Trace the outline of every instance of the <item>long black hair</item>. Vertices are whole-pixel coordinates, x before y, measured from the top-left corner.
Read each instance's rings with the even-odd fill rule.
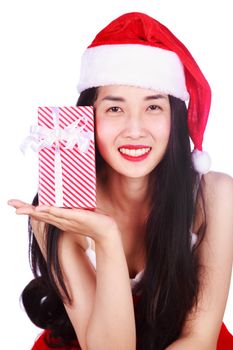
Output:
[[[137,334],[137,350],[162,350],[178,338],[188,314],[197,304],[199,289],[199,280],[200,266],[196,246],[192,247],[191,242],[191,228],[195,215],[196,193],[199,182],[199,176],[192,167],[190,143],[187,122],[187,109],[184,102],[169,95],[171,110],[171,130],[167,149],[163,159],[150,175],[151,197],[151,206],[149,215],[146,222],[146,237],[145,241],[146,263],[143,277],[134,290],[137,300],[135,304],[135,314]],[[51,338],[46,340],[52,348],[54,339],[56,339],[56,347],[67,345],[71,345],[76,336],[74,330],[63,305],[64,297],[70,301],[62,276],[57,250],[60,231],[52,225],[46,225],[47,253],[47,259],[45,260],[34,237],[29,218],[29,254],[31,267],[35,278],[26,286],[22,293],[22,301],[29,318],[39,327],[50,330]],[[92,88],[82,92],[76,105],[93,105],[97,95],[97,88]],[[97,149],[96,155],[97,173],[103,168],[105,163]],[[205,219],[198,232],[199,245],[205,231]],[[34,206],[38,204],[37,195],[33,201]],[[204,201],[202,207],[203,218],[205,218]],[[199,190],[201,195],[201,186]]]

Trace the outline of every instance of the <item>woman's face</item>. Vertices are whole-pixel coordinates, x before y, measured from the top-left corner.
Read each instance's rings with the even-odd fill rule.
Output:
[[[100,153],[109,166],[117,172],[125,176],[134,178],[146,176],[160,163],[165,153],[169,138],[171,124],[170,105],[168,95],[151,90],[134,87],[113,85],[115,86],[106,86],[98,88],[98,94],[97,99],[94,105],[95,109],[96,127],[96,141]]]

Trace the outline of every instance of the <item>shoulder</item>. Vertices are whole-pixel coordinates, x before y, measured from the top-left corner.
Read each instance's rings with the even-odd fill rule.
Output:
[[[200,189],[199,194],[197,199],[196,214],[194,222],[194,232],[198,231],[198,229],[206,220],[209,224],[213,218],[218,216],[224,220],[225,215],[222,214],[220,209],[227,205],[228,209],[225,213],[229,220],[232,216],[233,208],[233,181],[232,177],[226,174],[217,172],[210,172],[202,176],[200,184]],[[231,215],[227,214],[230,210]]]
[[[220,202],[224,201],[224,202],[228,201],[233,204],[233,178],[229,175],[223,173],[215,172],[210,172],[204,175],[203,174],[202,180],[201,182],[205,201],[207,206],[211,204],[211,208],[214,205],[213,201],[220,201]]]
[[[211,172],[203,176],[202,182],[202,186],[204,201],[206,219],[207,229],[207,237],[220,237],[228,242],[233,244],[233,181],[232,177],[226,174],[215,172]]]
[[[233,189],[233,178],[229,175],[224,173],[211,171],[204,175],[203,176],[202,178],[207,186],[217,186],[217,188],[222,187],[224,187],[229,186],[227,187]]]

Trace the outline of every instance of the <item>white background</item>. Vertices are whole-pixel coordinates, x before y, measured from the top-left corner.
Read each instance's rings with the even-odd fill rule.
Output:
[[[10,0],[0,2],[0,31],[1,35],[0,50],[0,115],[1,120],[0,155],[1,168],[0,173],[1,243],[0,263],[1,275],[0,299],[1,321],[1,348],[9,350],[29,350],[39,330],[31,323],[20,306],[19,297],[22,289],[31,278],[27,255],[27,218],[15,216],[13,209],[6,205],[8,198],[19,198],[30,202],[37,189],[37,156],[29,152],[26,156],[22,155],[19,149],[20,142],[28,135],[30,125],[36,123],[36,113],[38,105],[75,105],[77,98],[76,86],[78,81],[80,58],[81,54],[97,33],[101,29],[117,16],[130,11],[139,11],[147,13],[161,21],[171,29],[190,50],[198,62],[212,87],[213,99],[209,122],[205,136],[204,148],[212,156],[212,170],[224,172],[233,175],[232,138],[233,125],[232,106],[233,55],[231,34],[233,33],[231,1],[197,0],[146,0],[140,1],[128,0],[87,0],[83,1],[73,0]],[[233,333],[233,286],[232,285],[224,320]]]

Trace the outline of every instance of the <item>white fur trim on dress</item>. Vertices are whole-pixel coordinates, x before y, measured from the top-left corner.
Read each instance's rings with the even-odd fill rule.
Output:
[[[186,101],[189,97],[185,82],[185,77],[183,65],[178,57],[174,52],[159,48],[138,44],[115,44],[113,45],[104,45],[88,48],[84,53],[82,57],[80,79],[78,86],[78,91],[81,92],[88,88],[109,85],[126,85],[152,89],[163,93],[172,95]]]

